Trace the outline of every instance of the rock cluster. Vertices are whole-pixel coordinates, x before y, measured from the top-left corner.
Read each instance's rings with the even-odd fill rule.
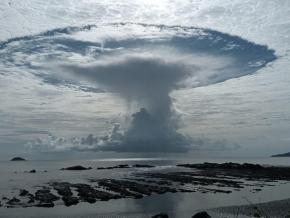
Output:
[[[74,171],[89,170],[93,168],[89,167],[86,167],[78,165],[77,166],[73,166],[60,169],[63,170],[67,170]]]
[[[10,160],[12,161],[25,161],[25,159],[21,157],[15,157]]]
[[[289,168],[283,167],[266,167],[254,164],[245,164],[227,163],[223,164],[211,163],[205,163],[203,164],[187,164],[177,165],[180,167],[186,168],[186,170],[166,171],[138,171],[131,174],[126,178],[115,179],[101,178],[89,178],[86,183],[74,183],[58,181],[53,182],[40,186],[42,188],[31,192],[22,188],[19,192],[19,195],[8,199],[4,196],[0,204],[9,207],[53,207],[58,200],[58,205],[62,203],[67,206],[71,206],[83,202],[94,203],[98,201],[105,201],[123,198],[133,198],[137,199],[157,194],[181,192],[222,193],[227,194],[234,191],[238,191],[248,185],[247,181],[260,181],[256,188],[251,184],[253,192],[261,191],[261,186],[266,186],[269,181],[271,186],[273,181],[278,180],[283,180],[290,181],[290,172]],[[62,170],[90,170],[90,167],[76,166],[64,168]],[[125,164],[119,165],[113,168],[144,167],[152,167],[149,165],[136,165],[130,166]],[[34,169],[30,173],[37,173]]]
[[[214,163],[192,164],[180,164],[176,166],[182,167],[201,170],[200,174],[204,175],[218,177],[216,176],[223,177],[228,177],[245,178],[249,180],[264,180],[268,181],[272,180],[285,180],[290,181],[290,168],[288,167],[267,166],[263,166],[258,164],[254,164],[246,163],[242,164],[229,162],[230,163],[220,163],[222,164]]]

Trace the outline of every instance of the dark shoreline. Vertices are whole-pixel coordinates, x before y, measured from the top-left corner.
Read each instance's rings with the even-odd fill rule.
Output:
[[[34,192],[30,192],[24,189],[20,189],[18,194],[11,198],[2,196],[0,206],[9,208],[42,207],[53,207],[57,204],[61,204],[68,207],[74,205],[84,202],[93,204],[99,201],[109,201],[109,200],[130,198],[139,199],[147,196],[158,195],[168,193],[183,193],[190,192],[227,194],[241,190],[246,187],[251,187],[253,192],[260,192],[264,186],[273,186],[272,182],[283,181],[290,182],[290,167],[284,167],[264,166],[256,164],[247,164],[249,163],[239,164],[230,162],[221,164],[214,163],[192,164],[181,164],[177,165],[175,170],[167,172],[161,172],[152,170],[143,172],[137,172],[123,178],[118,179],[106,178],[87,178],[87,183],[73,183],[65,181],[51,181],[44,184],[40,184]],[[148,165],[131,165],[123,164],[118,166],[93,168],[74,167],[64,168],[61,170],[96,170],[96,175],[99,170],[117,170],[121,168],[153,168],[156,166]]]

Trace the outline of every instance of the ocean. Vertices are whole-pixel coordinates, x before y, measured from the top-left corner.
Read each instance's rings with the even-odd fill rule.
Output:
[[[141,199],[121,199],[105,201],[98,201],[93,204],[83,202],[75,206],[67,207],[57,202],[54,208],[38,208],[34,207],[22,208],[10,208],[0,207],[0,217],[6,218],[13,217],[40,217],[44,218],[53,217],[141,217],[149,217],[160,212],[164,212],[169,213],[170,217],[181,218],[191,217],[195,212],[223,206],[240,205],[251,203],[261,203],[276,200],[286,199],[290,196],[286,190],[289,190],[290,184],[286,182],[277,182],[272,186],[266,186],[262,184],[263,188],[258,192],[253,192],[254,187],[250,186],[244,188],[244,189],[227,194],[223,193],[202,193],[198,192],[186,193],[169,193],[145,197]],[[198,163],[209,162],[222,163],[226,162],[247,163],[256,163],[265,165],[286,166],[290,166],[290,162],[288,158],[265,158],[261,159],[253,158],[246,159],[240,158],[211,158],[179,159],[149,158],[130,158],[126,159],[101,159],[79,160],[67,160],[63,161],[55,160],[22,161],[18,162],[5,161],[1,161],[0,168],[0,197],[12,197],[18,194],[20,189],[26,189],[32,192],[37,188],[44,186],[49,182],[55,181],[75,183],[89,183],[88,179],[93,179],[110,178],[119,179],[126,178],[136,173],[145,172],[161,172],[176,171],[181,170],[175,165],[181,163]],[[129,164],[127,165],[141,164],[154,165],[154,168],[139,168],[117,169],[97,170],[96,167],[102,167],[115,166],[119,164]],[[75,165],[80,165],[93,168],[94,169],[82,171],[66,171],[60,170],[61,168]],[[36,173],[29,173],[31,169],[36,169]]]

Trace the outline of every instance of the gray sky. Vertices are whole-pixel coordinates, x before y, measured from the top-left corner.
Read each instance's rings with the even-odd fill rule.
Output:
[[[32,0],[22,2],[11,1],[11,8],[5,0],[0,3],[1,16],[0,47],[0,158],[25,153],[36,156],[47,151],[52,157],[66,155],[72,152],[76,156],[93,155],[104,156],[133,155],[108,153],[103,151],[131,151],[143,154],[150,142],[149,150],[167,151],[169,143],[172,152],[186,151],[189,156],[200,152],[207,153],[215,152],[227,155],[260,156],[290,151],[290,107],[289,69],[290,29],[290,3],[286,1],[181,1],[122,1],[118,4],[114,1],[72,1],[66,3]],[[136,149],[134,145],[143,143],[143,147]],[[141,108],[146,108],[145,113],[139,114]],[[149,135],[144,129],[154,130]],[[151,137],[149,141],[143,140],[147,135]],[[121,21],[125,24],[110,24]],[[151,25],[132,24],[138,22]],[[136,69],[140,69],[136,75]]]

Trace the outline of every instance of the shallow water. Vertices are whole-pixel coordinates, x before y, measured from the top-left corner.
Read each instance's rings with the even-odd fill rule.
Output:
[[[289,190],[290,184],[283,182],[279,182],[274,186],[264,186],[260,192],[252,193],[255,187],[249,186],[239,191],[234,191],[230,194],[216,193],[169,193],[161,195],[155,195],[141,199],[125,199],[111,200],[107,202],[98,201],[94,204],[85,203],[81,203],[75,206],[67,207],[61,205],[57,205],[53,208],[0,208],[0,217],[87,217],[149,217],[154,214],[164,211],[173,217],[180,218],[190,217],[194,212],[199,210],[224,206],[247,204],[250,202],[255,203],[259,203],[289,198],[289,193],[284,190]],[[0,168],[1,177],[0,180],[0,197],[6,196],[11,197],[19,194],[19,189],[24,188],[31,190],[35,190],[36,186],[44,185],[48,182],[53,181],[63,181],[88,183],[87,178],[121,178],[136,172],[147,171],[152,171],[165,172],[171,170],[179,170],[174,166],[178,163],[229,162],[229,161],[243,163],[255,163],[271,165],[290,165],[289,159],[284,158],[244,159],[225,159],[227,158],[179,160],[156,158],[154,159],[136,158],[134,159],[101,159],[66,161],[33,161],[17,162],[1,161]],[[151,164],[159,167],[151,168],[140,168],[104,170],[96,170],[97,167],[104,166],[114,166],[120,164]],[[60,168],[74,165],[90,166],[94,169],[86,171],[61,171]],[[33,174],[26,172],[32,169],[36,169],[37,173]]]

